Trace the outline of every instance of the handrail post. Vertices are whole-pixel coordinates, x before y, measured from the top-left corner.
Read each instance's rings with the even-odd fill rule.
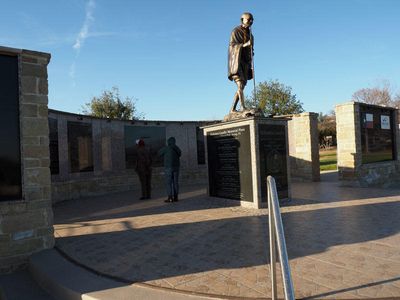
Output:
[[[271,190],[268,186],[268,204],[269,226],[270,248],[270,266],[271,288],[271,296],[272,300],[276,300],[277,298],[277,291],[276,270],[276,245],[275,241],[274,220],[271,197]]]
[[[278,251],[281,268],[285,299],[288,300],[294,300],[295,298],[293,285],[291,276],[291,272],[287,252],[285,239],[281,215],[279,205],[279,201],[277,193],[275,180],[272,176],[268,176],[267,181],[267,187],[269,219],[270,245],[271,268],[272,294],[272,299],[275,300],[277,296],[276,295],[276,257],[275,259],[276,251],[276,245]]]

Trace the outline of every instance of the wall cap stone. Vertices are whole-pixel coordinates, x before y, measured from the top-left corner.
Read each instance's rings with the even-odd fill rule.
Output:
[[[79,121],[103,120],[111,122],[120,122],[132,125],[163,126],[166,124],[172,124],[177,123],[177,125],[192,124],[197,124],[200,126],[204,126],[204,124],[213,124],[220,123],[222,120],[200,120],[190,121],[168,120],[157,120],[137,119],[129,120],[115,119],[111,119],[103,118],[87,115],[69,112],[52,109],[48,109],[49,114],[49,118],[57,118],[58,115],[62,115],[66,116],[80,118],[76,120]]]
[[[0,46],[0,53],[14,55],[19,55],[21,54],[25,56],[39,57],[47,59],[47,62],[49,62],[51,57],[51,54],[49,53],[36,51],[24,49],[13,48],[4,46]]]
[[[30,50],[22,49],[22,50],[21,54],[25,57],[27,57],[44,58],[48,64],[51,58],[51,54],[49,53],[42,52]]]
[[[351,101],[344,103],[335,105],[335,108],[345,106],[355,106],[359,105],[364,106],[362,105],[369,106],[370,106],[378,108],[383,108],[393,110],[395,110],[399,108],[389,106],[381,105],[372,104],[356,101]]]
[[[312,117],[316,116],[316,117],[320,114],[313,112],[303,112],[299,114],[294,114],[291,116],[296,117],[306,117],[310,116]]]
[[[347,102],[340,104],[335,105],[335,108],[345,106],[353,106],[361,102],[352,101],[348,101],[350,102]]]
[[[0,53],[9,54],[17,55],[21,53],[22,51],[22,49],[10,48],[11,47],[0,46]]]

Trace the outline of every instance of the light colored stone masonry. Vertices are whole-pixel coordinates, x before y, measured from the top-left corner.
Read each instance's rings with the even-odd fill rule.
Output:
[[[292,179],[304,181],[320,181],[320,175],[319,153],[318,136],[318,114],[310,112],[292,115],[288,123],[289,149],[291,172]]]
[[[339,178],[342,179],[355,179],[355,172],[357,161],[360,165],[361,161],[359,158],[361,155],[361,141],[357,137],[357,123],[356,119],[359,114],[358,109],[354,102],[350,102],[341,105],[337,105],[335,110],[337,126],[337,154]]]
[[[400,183],[400,146],[399,121],[397,117],[395,126],[396,130],[395,138],[397,153],[397,159],[392,161],[377,162],[377,163],[362,164],[361,134],[360,121],[360,107],[358,102],[349,102],[343,104],[337,105],[335,109],[337,126],[337,160],[339,177],[343,185],[358,186],[369,186],[386,187],[395,186]]]
[[[19,66],[19,91],[20,125],[21,162],[22,184],[22,199],[18,200],[0,202],[0,272],[9,272],[25,265],[29,256],[33,253],[48,248],[52,248],[54,244],[53,229],[53,214],[51,204],[51,188],[49,164],[48,112],[47,108],[48,98],[47,66],[50,60],[50,54],[31,51],[0,47],[0,52],[9,55],[17,56]]]

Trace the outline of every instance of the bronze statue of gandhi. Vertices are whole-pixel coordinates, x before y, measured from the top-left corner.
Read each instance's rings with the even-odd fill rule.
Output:
[[[230,113],[236,112],[236,106],[240,100],[241,110],[242,111],[246,110],[245,104],[244,93],[243,92],[248,80],[253,79],[253,50],[254,40],[250,29],[253,23],[253,15],[247,12],[242,14],[241,19],[241,24],[233,29],[230,39],[228,55],[228,78],[236,83],[237,87]]]

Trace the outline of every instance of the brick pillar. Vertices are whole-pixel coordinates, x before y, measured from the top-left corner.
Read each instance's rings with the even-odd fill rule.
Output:
[[[291,172],[292,178],[308,181],[320,181],[320,175],[319,153],[318,136],[318,114],[314,113],[307,113],[309,112],[293,115],[291,120],[288,122],[289,138],[289,149]]]
[[[335,108],[337,127],[337,161],[339,177],[340,180],[357,180],[357,170],[361,163],[361,148],[359,107],[357,103],[353,102],[348,102],[348,103],[337,105]]]
[[[22,199],[0,201],[0,272],[9,272],[25,265],[29,256],[33,253],[54,246],[53,225],[53,214],[51,204],[51,188],[49,148],[48,111],[48,91],[47,66],[50,60],[50,54],[31,51],[0,47],[0,52],[6,55],[18,57],[20,139],[21,161],[22,187]]]

